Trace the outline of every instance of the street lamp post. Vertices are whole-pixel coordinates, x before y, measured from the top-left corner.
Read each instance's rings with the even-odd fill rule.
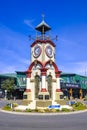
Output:
[[[5,90],[5,99],[7,99],[7,90]]]

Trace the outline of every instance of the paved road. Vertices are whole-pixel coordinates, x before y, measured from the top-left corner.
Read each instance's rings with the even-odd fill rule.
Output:
[[[44,116],[40,115],[22,115],[12,114],[0,112],[0,130],[86,130],[87,128],[87,112],[82,113],[78,114],[75,114],[71,115],[73,114],[63,115],[42,115]]]
[[[4,107],[5,105],[12,102],[17,102],[15,103],[21,104],[21,100],[12,101],[14,100],[10,101],[12,100],[8,100],[0,99],[0,108]]]
[[[74,114],[60,115],[42,115],[44,116],[38,115],[24,115],[12,114],[0,112],[0,130],[86,130],[87,128],[87,112],[82,113],[78,114]],[[8,101],[2,101],[1,99],[0,103],[0,107],[1,107],[8,103]],[[20,101],[19,102],[20,104]]]

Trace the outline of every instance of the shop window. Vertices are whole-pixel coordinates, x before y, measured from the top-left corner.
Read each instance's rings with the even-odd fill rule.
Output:
[[[68,77],[66,79],[68,84],[69,82],[70,84],[70,77]]]

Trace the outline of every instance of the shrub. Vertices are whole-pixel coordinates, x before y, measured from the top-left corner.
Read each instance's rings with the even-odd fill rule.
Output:
[[[7,105],[3,107],[3,110],[11,111],[12,110],[10,106],[7,104]]]
[[[60,112],[60,110],[58,109],[56,109],[56,112]]]
[[[25,112],[22,110],[17,109],[17,110],[14,111],[16,112]]]
[[[49,109],[45,109],[45,113],[46,112],[48,113],[52,111]]]
[[[62,110],[60,111],[65,112],[70,112],[70,110],[66,108],[62,108]]]
[[[45,113],[45,110],[43,109],[38,109],[38,112],[43,113]]]
[[[55,113],[56,111],[56,109],[51,109],[51,112]]]
[[[17,107],[19,105],[16,103],[12,103],[13,108],[14,107]]]
[[[86,105],[85,105],[80,102],[78,102],[74,104],[73,107],[74,110],[82,110],[86,109]]]
[[[34,111],[33,109],[34,112],[38,112],[38,111],[37,107]]]
[[[30,109],[26,109],[25,112],[32,112],[32,110]]]

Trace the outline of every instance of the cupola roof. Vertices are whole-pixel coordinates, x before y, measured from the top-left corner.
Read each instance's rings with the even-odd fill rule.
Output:
[[[50,26],[43,20],[42,21],[39,25],[37,25],[35,29],[38,31],[39,31],[43,34],[45,34],[45,32],[51,30]]]

